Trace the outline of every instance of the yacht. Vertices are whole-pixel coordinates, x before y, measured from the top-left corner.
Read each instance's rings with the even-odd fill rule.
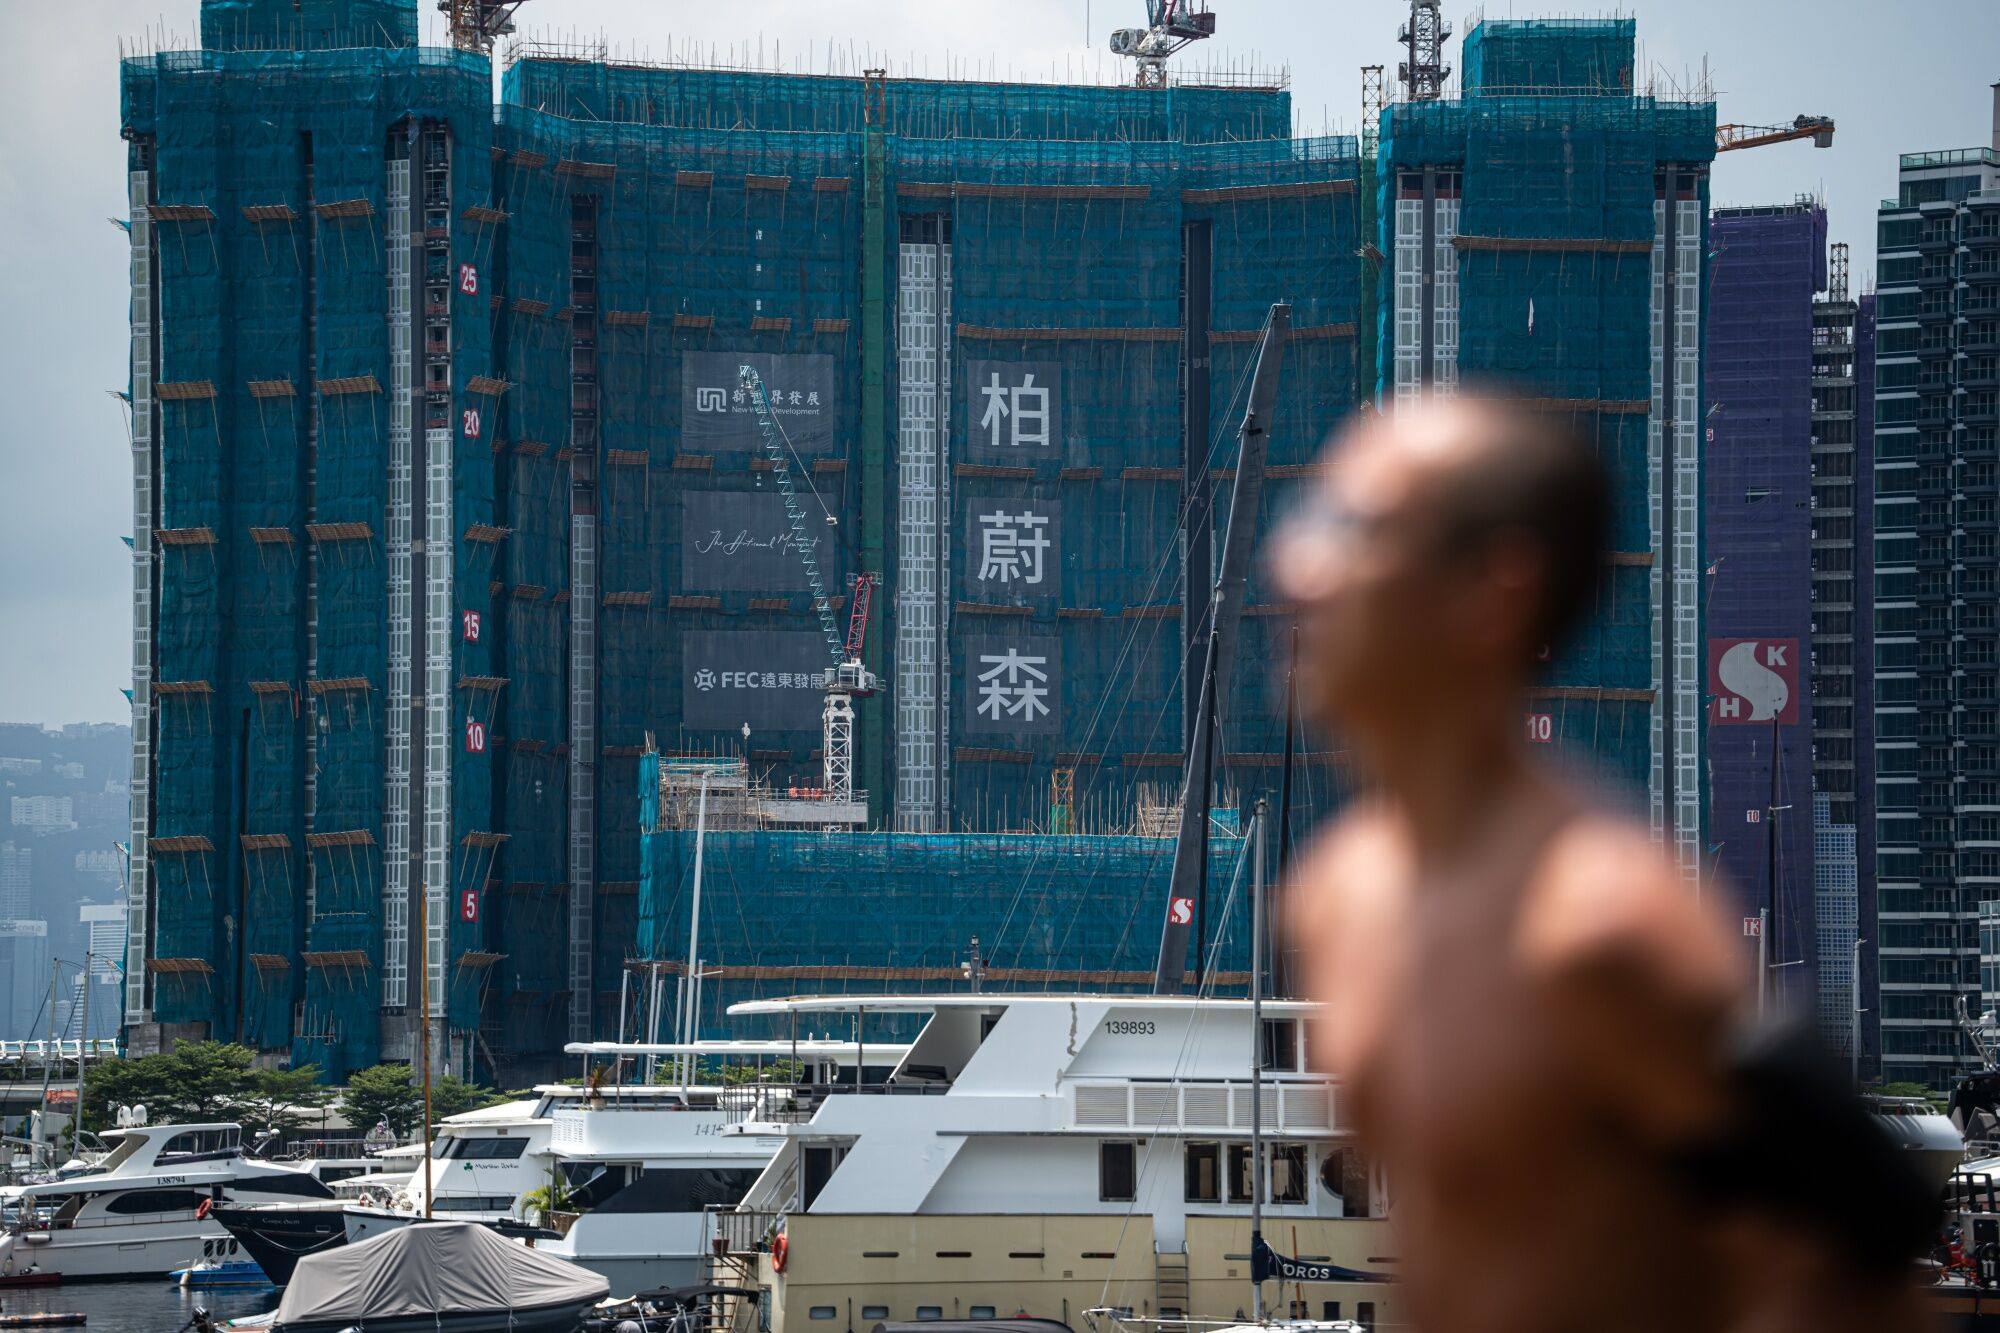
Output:
[[[229,1234],[208,1214],[221,1194],[246,1203],[288,1203],[331,1198],[331,1191],[307,1169],[257,1160],[243,1155],[240,1127],[232,1123],[135,1126],[104,1133],[110,1151],[94,1170],[55,1181],[0,1190],[0,1204],[13,1219],[0,1237],[0,1285],[159,1277],[215,1256],[215,1242],[229,1242]]]
[[[575,1043],[565,1050],[588,1059],[644,1063],[643,1081],[547,1090],[545,1109],[552,1122],[549,1156],[560,1205],[540,1218],[559,1238],[534,1241],[534,1247],[598,1272],[621,1294],[699,1283],[708,1260],[707,1210],[734,1207],[783,1142],[779,1133],[724,1133],[790,1098],[797,1079],[817,1084],[886,1076],[907,1054],[907,1046],[886,1044],[859,1049],[852,1042],[798,1041],[705,1041],[659,1044]],[[758,1066],[777,1067],[786,1077],[782,1085],[758,1080]]]
[[[432,1219],[494,1223],[511,1219],[520,1196],[548,1180],[548,1119],[538,1113],[541,1097],[513,1101],[449,1117],[436,1126],[428,1174],[421,1144],[386,1149],[361,1165],[364,1172],[335,1181],[325,1199],[276,1204],[241,1201],[233,1194],[215,1209],[215,1219],[257,1260],[274,1284],[285,1285],[300,1257],[371,1237],[424,1218],[427,1194]]]
[[[1129,1320],[1234,1322],[1250,1318],[1254,1136],[1263,1139],[1263,1235],[1293,1276],[1267,1287],[1274,1311],[1319,1327],[1392,1325],[1399,1316],[1385,1182],[1350,1142],[1336,1087],[1308,1070],[1306,1004],[1181,996],[977,994],[771,999],[733,1005],[730,1016],[876,1032],[921,1021],[917,1036],[886,1080],[767,1089],[755,1103],[731,1109],[729,1133],[781,1145],[736,1208],[710,1211],[709,1282],[770,1293],[757,1318],[775,1333],[912,1321],[1030,1317],[1075,1324],[1086,1311]]]

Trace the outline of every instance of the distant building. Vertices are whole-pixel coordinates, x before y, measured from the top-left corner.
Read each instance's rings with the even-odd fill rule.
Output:
[[[33,852],[31,847],[10,841],[0,844],[0,922],[25,918],[30,914]]]
[[[24,828],[36,833],[46,833],[71,830],[76,827],[72,798],[67,796],[33,795],[10,797],[10,823],[15,827]]]
[[[1850,291],[1848,246],[1831,246],[1825,292],[1813,305],[1812,378],[1812,640],[1810,664],[1813,731],[1814,873],[1819,1031],[1832,1050],[1850,1055],[1858,1005],[1872,1011],[1872,999],[1857,999],[1855,963],[1873,937],[1872,579],[1872,412],[1863,412],[1872,398],[1872,318]],[[1867,1064],[1867,1012],[1859,1026]]]
[[[1982,987],[1980,925],[1984,904],[2000,899],[2000,548],[2000,143],[1993,146],[1902,154],[1898,193],[1879,210],[1875,367],[1875,770],[1881,1068],[1884,1079],[1943,1084],[1975,1062],[1957,1026],[1957,1010],[1994,1004]]]
[[[43,766],[43,760],[36,758],[9,756],[0,756],[0,775],[9,776],[27,776],[39,773]]]
[[[47,922],[40,920],[0,921],[0,1038],[15,1040],[45,1036],[48,1015],[45,1007],[50,994],[50,960]]]
[[[1813,804],[1814,711],[1809,697],[1813,623],[1813,307],[1826,278],[1826,214],[1809,200],[1789,205],[1716,209],[1711,220],[1706,389],[1709,396],[1703,476],[1708,761],[1711,785],[1711,836],[1722,877],[1737,895],[1737,913],[1746,921],[1768,911],[1767,956],[1783,993],[1799,1004],[1809,1003],[1816,951]],[[1746,950],[1757,945],[1746,926]]]
[[[122,1025],[121,1000],[126,927],[126,909],[123,903],[83,905],[78,911],[89,957],[88,974],[79,969],[70,981],[65,1000],[67,1011],[59,1020],[61,1031],[71,1037],[116,1038]],[[88,987],[88,1004],[84,999]]]
[[[65,762],[55,765],[55,775],[66,780],[79,781],[85,777],[85,765],[80,762]]]

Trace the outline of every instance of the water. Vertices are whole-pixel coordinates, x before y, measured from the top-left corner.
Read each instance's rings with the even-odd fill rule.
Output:
[[[144,1282],[88,1283],[42,1287],[0,1289],[0,1313],[17,1314],[48,1312],[84,1312],[88,1317],[85,1333],[178,1333],[189,1321],[196,1305],[204,1306],[216,1319],[240,1317],[272,1310],[280,1294],[270,1286],[186,1291],[164,1279]]]

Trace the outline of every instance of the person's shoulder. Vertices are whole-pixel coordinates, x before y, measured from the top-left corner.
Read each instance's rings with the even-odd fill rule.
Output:
[[[1733,991],[1737,983],[1737,963],[1717,919],[1698,902],[1694,883],[1667,857],[1646,828],[1626,816],[1588,808],[1569,820],[1550,840],[1538,862],[1524,901],[1520,943],[1528,966],[1552,980],[1578,980],[1616,975],[1625,984],[1716,996]]]
[[[1323,828],[1302,851],[1288,877],[1287,908],[1296,926],[1329,925],[1339,917],[1364,907],[1367,901],[1384,893],[1400,877],[1388,872],[1405,861],[1407,848],[1399,823],[1382,807],[1373,801],[1356,801]]]

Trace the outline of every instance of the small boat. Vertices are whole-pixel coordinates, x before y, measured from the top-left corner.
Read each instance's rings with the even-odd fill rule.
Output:
[[[257,1262],[249,1259],[206,1260],[172,1272],[169,1277],[181,1288],[257,1287],[270,1286],[271,1282]]]
[[[268,1321],[238,1321],[230,1327],[281,1333],[335,1333],[353,1327],[374,1333],[572,1333],[588,1309],[609,1295],[609,1283],[598,1274],[504,1238],[486,1226],[459,1222],[411,1223],[374,1239],[303,1257],[296,1267],[284,1297]]]

